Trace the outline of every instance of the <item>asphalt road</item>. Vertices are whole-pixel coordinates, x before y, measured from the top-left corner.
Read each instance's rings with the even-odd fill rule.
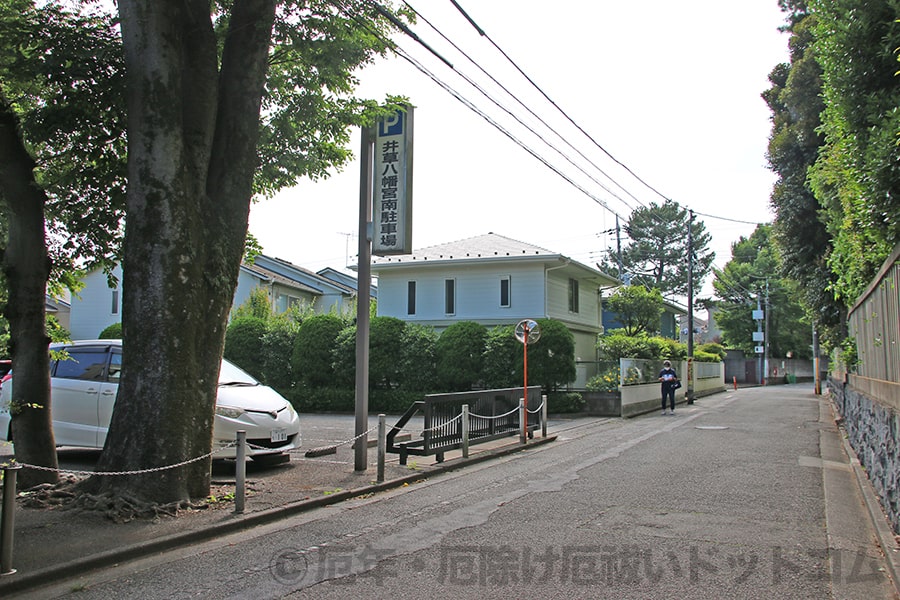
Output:
[[[423,598],[436,593],[453,598],[505,598],[525,594],[543,598],[895,598],[859,492],[847,483],[852,474],[825,400],[813,395],[811,386],[742,389],[702,399],[692,407],[680,406],[676,416],[650,415],[634,419],[583,419],[552,426],[557,442],[441,475],[414,485],[320,509],[278,523],[90,574],[76,586],[69,584],[33,593],[29,597],[116,598]]]

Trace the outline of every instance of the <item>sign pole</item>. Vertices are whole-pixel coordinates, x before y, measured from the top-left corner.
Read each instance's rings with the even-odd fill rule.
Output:
[[[359,222],[357,302],[356,368],[355,393],[355,447],[354,470],[358,472],[367,470],[367,456],[368,438],[364,435],[368,428],[369,346],[371,268],[371,254],[370,235],[373,183],[373,133],[371,128],[361,127]]]
[[[528,323],[526,322],[524,326],[524,339],[523,348],[524,355],[523,359],[524,387],[524,395],[523,393],[524,403],[523,424],[525,437],[527,438],[528,428],[528,400],[527,396],[528,392],[528,340],[529,332]]]

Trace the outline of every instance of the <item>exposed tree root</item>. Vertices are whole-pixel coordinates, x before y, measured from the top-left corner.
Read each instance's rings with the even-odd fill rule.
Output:
[[[20,493],[19,497],[23,507],[37,509],[48,509],[59,508],[67,510],[87,511],[100,513],[116,523],[125,523],[136,520],[144,520],[157,521],[164,517],[176,517],[180,511],[200,510],[209,508],[209,503],[207,499],[199,501],[182,501],[165,504],[152,503],[128,497],[108,494],[93,494],[77,487],[81,480],[73,476],[69,476],[55,484],[42,484]]]

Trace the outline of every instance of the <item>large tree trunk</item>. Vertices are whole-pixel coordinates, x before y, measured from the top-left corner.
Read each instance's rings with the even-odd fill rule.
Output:
[[[209,0],[119,0],[128,79],[128,183],[123,272],[123,375],[106,445],[98,466],[100,470],[129,471],[172,465],[210,453],[218,373],[228,312],[232,302],[246,234],[255,168],[260,107],[275,9],[275,0],[235,0],[219,72],[216,40],[210,17]],[[145,474],[98,478],[90,484],[101,492],[157,503],[178,502],[209,495],[210,457],[173,468]]]
[[[50,271],[50,261],[46,244],[44,214],[46,195],[34,180],[34,161],[25,148],[18,130],[16,117],[8,103],[0,93],[0,195],[8,208],[9,226],[8,243],[3,256],[3,268],[8,282],[9,294],[6,316],[9,322],[14,375],[11,410],[16,460],[22,463],[56,469],[58,465],[51,423],[48,339],[45,322],[45,293]],[[59,478],[56,471],[24,469],[18,479],[21,490],[45,482],[54,482]]]

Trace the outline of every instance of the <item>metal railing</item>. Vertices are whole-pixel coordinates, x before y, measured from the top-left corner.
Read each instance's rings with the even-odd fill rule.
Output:
[[[425,456],[434,454],[439,462],[443,461],[445,452],[462,448],[464,425],[462,421],[463,407],[468,406],[469,419],[466,425],[469,444],[480,443],[520,433],[525,421],[529,435],[542,424],[540,418],[529,419],[527,415],[542,403],[541,386],[529,386],[525,405],[529,411],[520,416],[519,399],[523,397],[523,388],[510,388],[454,393],[426,395],[425,400],[416,401],[400,418],[387,435],[387,452],[400,454],[400,464],[405,465],[409,455]],[[422,413],[424,426],[420,439],[398,443],[397,437],[412,417]]]
[[[900,383],[900,324],[900,244],[898,244],[866,291],[862,294],[850,311],[848,317],[850,334],[856,341],[858,360],[856,371],[859,376],[873,380]]]

